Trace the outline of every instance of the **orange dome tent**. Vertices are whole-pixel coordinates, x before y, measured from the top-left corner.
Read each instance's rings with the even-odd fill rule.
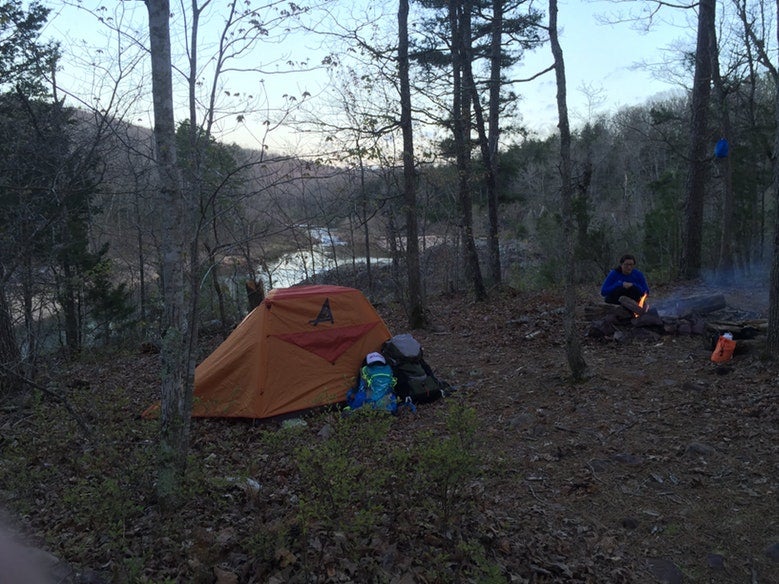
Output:
[[[381,349],[382,343],[391,337],[388,328],[364,295],[356,289],[337,286],[318,285],[276,289],[271,290],[262,303],[249,314],[220,346],[196,368],[193,417],[227,417],[266,418],[344,401],[347,390],[355,384],[360,365],[366,354]],[[158,410],[158,404],[144,412],[145,417]]]

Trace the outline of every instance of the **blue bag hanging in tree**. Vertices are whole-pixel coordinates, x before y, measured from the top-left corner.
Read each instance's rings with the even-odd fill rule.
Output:
[[[720,159],[728,157],[729,151],[729,144],[726,138],[722,138],[716,143],[714,151],[715,157]]]

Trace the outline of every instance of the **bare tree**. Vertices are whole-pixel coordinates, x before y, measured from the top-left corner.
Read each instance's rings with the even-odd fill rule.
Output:
[[[161,364],[161,428],[157,493],[161,507],[170,509],[177,504],[181,485],[185,473],[191,423],[193,368],[189,347],[187,312],[184,297],[184,223],[186,204],[177,162],[173,102],[171,52],[169,23],[170,11],[169,0],[147,0],[149,22],[154,118],[155,153],[159,181],[161,212],[163,219],[162,257],[163,309]]]
[[[773,160],[774,164],[773,183],[773,191],[776,203],[775,204],[774,237],[773,244],[769,286],[769,300],[768,325],[765,354],[775,358],[779,351],[779,154],[779,80],[774,69],[774,76],[776,83],[775,119],[777,126]],[[779,3],[776,10],[779,17]],[[779,42],[779,31],[776,36]]]
[[[765,355],[774,357],[779,351],[779,69],[771,59],[766,47],[767,43],[755,29],[756,23],[748,14],[745,3],[735,2],[739,17],[747,38],[757,53],[757,61],[766,68],[774,85],[774,137],[772,159],[773,169],[773,177],[772,189],[775,203],[774,230],[769,286],[768,325]],[[779,18],[779,0],[775,4],[775,17]],[[774,40],[779,43],[779,29],[775,28],[774,32],[776,36]]]
[[[476,1],[476,14],[486,20],[486,24],[477,20],[477,44],[469,50],[470,56],[465,62],[464,75],[471,94],[474,117],[474,126],[477,132],[485,178],[484,182],[488,206],[488,226],[487,244],[490,270],[493,284],[499,287],[502,282],[499,223],[498,163],[502,116],[506,102],[511,100],[503,95],[504,71],[519,61],[522,51],[538,44],[540,40],[536,32],[541,13],[529,7],[524,15],[517,10],[524,3],[510,0],[490,0],[483,5]],[[489,76],[487,80],[486,119],[480,95],[479,84],[473,73],[475,60],[479,56],[486,57],[489,63]],[[510,40],[504,48],[504,35]],[[508,45],[519,49],[509,50]],[[479,36],[489,37],[482,41]],[[490,16],[488,6],[493,10]]]
[[[577,263],[574,252],[574,244],[573,189],[571,179],[571,138],[567,108],[565,66],[562,49],[559,42],[557,24],[557,0],[549,0],[549,36],[554,61],[557,89],[558,125],[560,132],[561,210],[566,261],[564,281],[565,310],[564,319],[567,358],[574,382],[586,376],[587,366],[582,354],[581,345],[575,324],[576,292],[575,288]]]
[[[730,282],[733,278],[734,248],[733,243],[734,239],[733,228],[735,224],[734,213],[734,201],[733,178],[731,157],[729,153],[715,161],[719,164],[723,187],[722,220],[720,234],[720,246],[717,270],[718,274],[718,279],[724,283]],[[712,29],[709,35],[709,41],[711,45],[712,68],[713,84],[720,121],[721,136],[728,141],[733,139],[732,131],[731,115],[729,110],[727,80],[723,78],[720,72],[720,61],[716,30]],[[713,27],[716,19],[712,18],[709,24]]]
[[[702,235],[707,163],[708,125],[708,113],[712,76],[712,43],[711,35],[715,28],[716,0],[700,0],[699,5],[697,42],[695,56],[695,69],[692,93],[692,113],[688,161],[689,166],[686,193],[683,245],[680,272],[683,278],[694,278],[700,275],[702,259]]]
[[[324,118],[318,113],[316,124],[318,130],[326,129],[329,143],[340,143],[338,136],[349,135],[356,145],[346,151],[356,162],[361,184],[360,223],[365,232],[366,259],[370,260],[368,216],[375,213],[365,188],[366,164],[378,164],[378,172],[386,176],[387,196],[379,203],[386,218],[393,263],[398,271],[404,263],[405,275],[403,289],[398,288],[398,298],[404,302],[409,323],[413,328],[426,326],[424,294],[420,264],[419,217],[421,213],[417,201],[418,175],[418,157],[414,150],[408,26],[409,1],[400,0],[397,14],[398,31],[387,37],[378,36],[384,29],[373,25],[383,19],[369,11],[347,27],[344,22],[335,23],[332,30],[318,31],[341,43],[347,41],[351,48],[343,60],[355,63],[355,68],[341,64],[339,69],[347,71],[349,85],[340,90],[337,115]],[[367,261],[367,275],[371,278],[371,266]],[[364,28],[370,28],[369,36],[363,37]],[[403,199],[392,206],[392,198]],[[395,171],[402,165],[402,177]],[[401,140],[402,134],[402,148],[395,147]],[[340,118],[344,122],[337,128]]]
[[[481,301],[486,299],[487,294],[482,275],[474,233],[471,185],[472,178],[471,165],[470,143],[472,91],[467,78],[467,69],[472,47],[471,26],[472,8],[472,0],[448,0],[448,15],[451,37],[452,97],[452,131],[458,179],[458,198],[461,234],[464,247],[466,272],[476,299]]]
[[[492,274],[495,284],[500,285],[502,281],[500,249],[499,242],[497,177],[498,173],[498,146],[500,134],[499,122],[502,67],[503,7],[504,0],[493,0],[493,20],[491,24],[491,41],[488,126],[487,139],[487,146],[483,151],[487,173],[488,204],[490,223],[488,242]]]
[[[421,288],[416,194],[417,186],[417,178],[414,160],[414,147],[412,123],[412,106],[409,74],[408,37],[409,0],[399,0],[398,21],[399,25],[398,32],[399,41],[398,48],[398,67],[400,87],[401,116],[400,121],[403,137],[403,150],[402,155],[404,183],[403,187],[406,216],[406,233],[407,237],[406,256],[408,283],[408,319],[410,328],[422,328],[427,324],[424,302]]]

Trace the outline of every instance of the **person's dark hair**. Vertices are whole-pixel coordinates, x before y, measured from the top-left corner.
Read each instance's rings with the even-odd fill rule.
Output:
[[[631,260],[635,263],[636,263],[636,259],[634,255],[632,254],[625,254],[620,257],[618,265],[614,268],[617,272],[621,270],[621,265],[627,260]]]

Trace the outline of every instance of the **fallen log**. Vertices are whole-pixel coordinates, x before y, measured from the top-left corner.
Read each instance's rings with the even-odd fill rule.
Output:
[[[727,305],[724,295],[720,294],[697,296],[669,301],[660,301],[653,306],[664,315],[674,315],[680,317],[687,317],[696,314],[707,314],[725,308]]]
[[[631,320],[631,324],[635,327],[650,327],[655,326],[660,327],[664,327],[666,323],[663,320],[659,315],[656,310],[650,308],[650,309],[643,313],[639,316]]]
[[[766,334],[768,326],[768,320],[753,320],[743,322],[721,321],[707,322],[706,328],[710,332],[720,335],[728,332],[732,334],[735,339],[751,339],[761,335]]]
[[[766,346],[764,338],[755,339],[740,340],[736,342],[734,353],[735,356],[743,355],[747,354],[754,355],[762,354],[765,350]]]
[[[696,314],[689,317],[681,318],[673,316],[662,317],[655,309],[650,307],[647,311],[637,317],[628,310],[621,307],[616,307],[605,310],[606,316],[591,320],[588,331],[587,336],[596,338],[613,337],[617,331],[621,330],[624,336],[628,330],[641,331],[648,329],[661,334],[690,335],[701,335],[706,333],[706,323],[703,317]],[[719,335],[713,334],[714,338]]]
[[[721,330],[723,331],[731,329],[752,328],[766,333],[768,326],[768,319],[762,319],[760,320],[738,321],[711,321],[708,323],[711,328],[715,330]]]
[[[723,294],[696,296],[672,300],[659,300],[655,301],[650,297],[645,310],[654,308],[658,311],[661,317],[672,316],[684,318],[697,314],[699,315],[708,314],[724,308],[728,305]],[[620,305],[611,304],[605,303],[594,303],[584,306],[585,317],[589,320],[596,320],[611,315],[622,317],[632,317],[634,312]]]
[[[623,320],[629,319],[633,317],[632,312],[620,305],[604,303],[600,304],[591,304],[584,307],[585,318],[591,321],[602,319],[608,317],[612,317]]]
[[[623,305],[593,303],[584,307],[584,315],[591,322],[587,336],[601,338],[612,338],[618,329],[628,326],[634,329],[647,328],[663,334],[698,335],[711,334],[714,338],[729,331],[737,341],[752,339],[767,332],[767,320],[757,319],[738,321],[730,317],[720,315],[723,320],[709,322],[702,316],[727,307],[723,294],[690,297],[672,301],[668,300],[655,303],[650,302],[647,308],[638,308],[631,302],[627,302]]]
[[[637,302],[631,298],[627,296],[621,296],[619,299],[620,306],[621,305],[628,310],[634,315],[638,316],[643,315],[647,310]]]

